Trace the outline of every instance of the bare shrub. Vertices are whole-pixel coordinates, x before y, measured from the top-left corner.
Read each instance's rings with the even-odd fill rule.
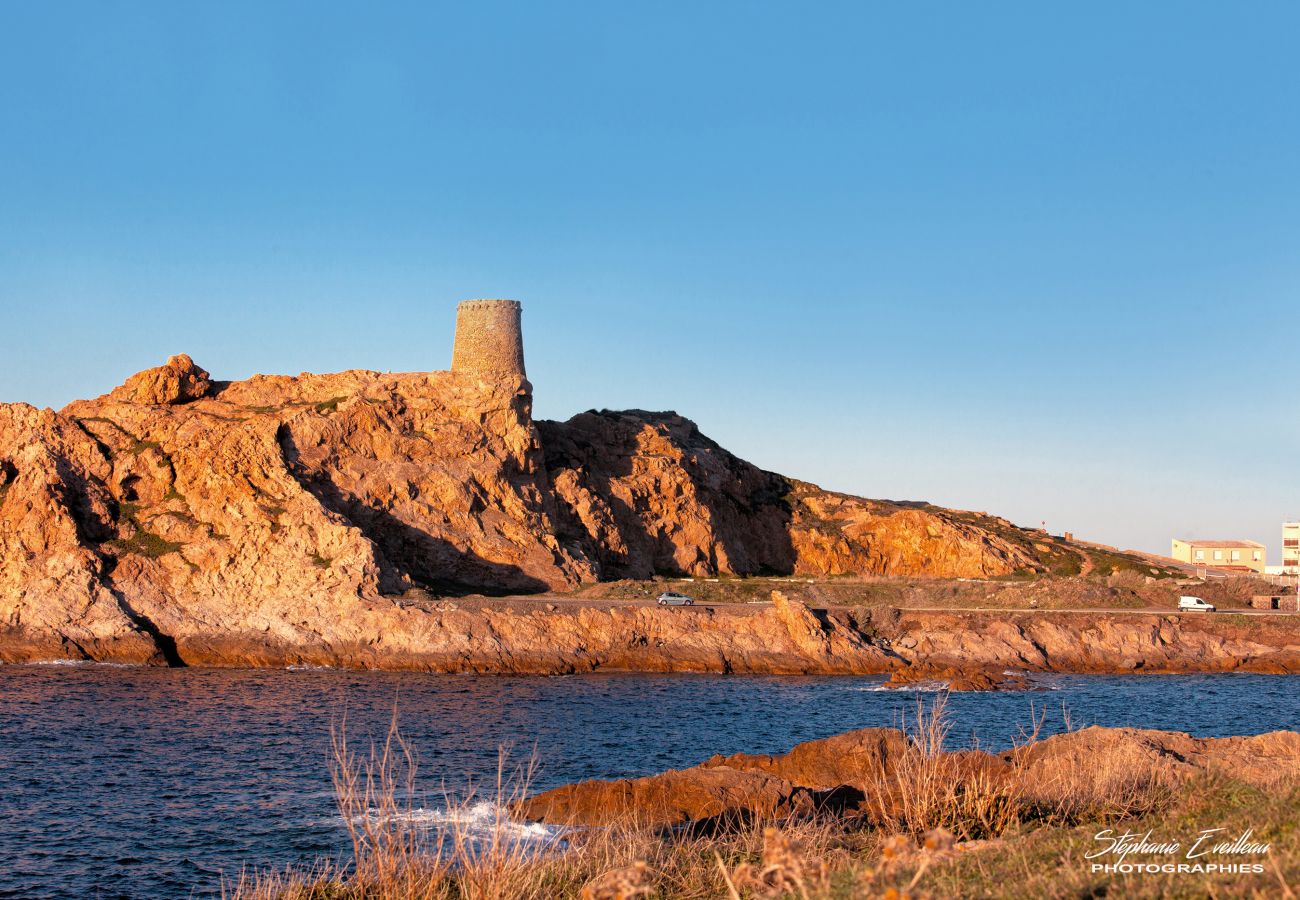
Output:
[[[863,786],[868,814],[880,827],[919,836],[941,829],[966,839],[1000,835],[1021,821],[1023,811],[1019,780],[995,764],[993,758],[977,753],[946,753],[944,747],[950,728],[946,713],[946,695],[940,695],[928,708],[918,699],[914,722],[903,722],[903,731],[908,740],[905,750],[865,777]]]
[[[1175,796],[1178,781],[1169,766],[1154,762],[1136,746],[1125,742],[1089,755],[1087,764],[1059,764],[1043,772],[1044,766],[1037,767],[1034,780],[1024,779],[1023,800],[1034,807],[1034,817],[1050,822],[1069,824],[1089,820],[1112,821],[1143,816],[1166,808]]]
[[[913,896],[922,880],[943,879],[946,865],[961,858],[956,843],[1008,835],[1028,823],[1068,826],[1082,821],[1125,819],[1160,811],[1173,795],[1175,776],[1133,744],[1119,741],[1081,758],[1040,753],[1041,713],[1011,752],[996,757],[976,751],[944,752],[950,729],[943,695],[927,707],[922,700],[904,725],[905,747],[862,776],[863,814],[752,824],[706,835],[687,829],[664,832],[629,817],[608,827],[575,829],[546,836],[509,816],[529,790],[534,764],[511,768],[503,750],[494,780],[427,811],[420,803],[416,788],[417,756],[392,722],[385,738],[363,755],[352,751],[342,730],[335,732],[332,772],[339,810],[352,843],[351,865],[323,865],[311,870],[245,874],[221,893],[228,900],[535,900],[566,897],[588,900],[642,900],[647,897],[823,900],[853,879],[854,896]]]
[[[345,725],[333,729],[331,770],[337,805],[353,849],[353,881],[379,900],[402,898],[406,900],[434,900],[446,893],[442,890],[449,862],[444,851],[445,831],[438,829],[431,833],[417,824],[415,782],[418,765],[413,748],[399,733],[395,714],[381,746],[372,745],[366,758],[357,757],[349,747]]]
[[[1120,569],[1110,573],[1106,578],[1107,587],[1118,588],[1124,590],[1138,591],[1146,586],[1151,577],[1147,574],[1131,569]]]
[[[763,899],[796,896],[805,900],[825,894],[830,887],[830,869],[825,856],[811,853],[802,841],[790,831],[774,827],[764,828],[761,860],[758,864],[745,862],[728,872],[718,857],[730,894],[739,898],[741,891],[746,896]]]
[[[685,831],[664,834],[630,818],[609,827],[571,830],[555,841],[531,840],[509,813],[526,795],[534,772],[533,762],[511,768],[504,750],[500,753],[495,781],[455,797],[443,796],[437,810],[423,808],[416,786],[418,758],[393,721],[383,740],[363,754],[353,751],[342,728],[334,731],[332,772],[338,808],[352,844],[352,865],[323,864],[307,871],[244,873],[233,883],[221,887],[224,900],[401,900],[551,900],[560,896],[591,900],[637,900],[650,895],[708,899],[726,894],[727,871],[718,869],[716,860],[723,857],[753,876],[754,892],[764,885],[801,885],[809,899],[824,895],[838,828],[830,823],[804,822],[782,829],[754,827],[708,836]],[[834,858],[842,865],[848,860],[842,852]]]

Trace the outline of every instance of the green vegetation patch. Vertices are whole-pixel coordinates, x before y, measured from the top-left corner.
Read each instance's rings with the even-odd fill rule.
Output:
[[[170,541],[146,529],[139,519],[140,504],[121,500],[118,504],[118,515],[120,523],[127,525],[132,529],[132,537],[123,539],[115,539],[106,543],[124,553],[131,553],[153,559],[179,550],[185,545],[181,543]]]
[[[138,455],[150,449],[161,449],[161,444],[156,441],[136,439],[126,450],[133,455]]]
[[[1160,579],[1174,577],[1177,573],[1157,566],[1146,560],[1118,552],[1087,548],[1095,566],[1094,574],[1106,575],[1127,572]]]
[[[282,526],[278,521],[279,517],[286,513],[287,509],[281,506],[275,505],[264,505],[260,507],[265,514],[270,518],[270,529],[272,533],[276,533],[281,530]]]
[[[178,551],[185,545],[181,543],[170,541],[156,534],[138,528],[130,539],[116,539],[109,542],[110,545],[126,553],[131,553],[153,559]]]

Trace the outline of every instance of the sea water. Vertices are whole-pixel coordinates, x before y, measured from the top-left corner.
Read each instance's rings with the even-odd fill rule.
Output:
[[[0,666],[0,898],[210,898],[242,870],[348,859],[347,832],[335,806],[330,775],[331,734],[347,733],[353,750],[366,753],[372,740],[382,740],[393,717],[419,754],[418,800],[413,814],[434,826],[447,823],[446,795],[461,796],[470,782],[489,783],[497,771],[499,747],[508,746],[515,763],[536,757],[536,790],[582,779],[631,777],[694,764],[714,754],[783,752],[797,743],[867,726],[894,726],[915,718],[917,705],[942,695],[933,691],[884,691],[879,677],[765,677],[610,674],[550,678],[295,670],[156,669],[86,665]],[[1165,676],[1041,677],[1034,692],[954,694],[947,699],[951,747],[1008,748],[1040,720],[1043,734],[1092,724],[1157,728],[1217,736],[1300,728],[1300,679],[1288,676],[1225,675]],[[484,799],[459,812],[487,828],[497,813]],[[551,840],[555,834],[542,826],[519,824],[514,830],[520,840]]]

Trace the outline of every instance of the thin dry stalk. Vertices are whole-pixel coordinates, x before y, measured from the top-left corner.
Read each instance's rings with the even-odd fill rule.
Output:
[[[544,853],[523,840],[513,827],[509,811],[526,798],[536,769],[535,757],[512,773],[508,768],[508,749],[503,747],[498,750],[497,772],[492,789],[485,801],[491,818],[485,825],[474,827],[476,816],[471,813],[484,805],[474,803],[477,792],[471,789],[461,805],[461,812],[471,812],[452,817],[450,830],[451,854],[460,895],[467,900],[495,900],[502,897],[530,897],[529,884],[540,863],[539,855]]]
[[[1026,798],[1038,808],[1038,816],[1045,822],[1069,824],[1087,820],[1115,821],[1149,814],[1167,806],[1175,792],[1177,779],[1167,767],[1153,762],[1138,749],[1127,743],[1088,756],[1086,764],[1081,760],[1064,760],[1048,774],[1039,776],[1032,785],[1026,785]]]
[[[434,900],[443,895],[448,867],[443,845],[445,833],[435,828],[433,836],[417,822],[416,779],[419,764],[413,748],[399,731],[395,712],[381,746],[372,745],[366,758],[360,758],[350,750],[345,725],[332,729],[332,776],[337,804],[353,848],[353,881],[379,900]]]
[[[1018,778],[1007,774],[980,753],[946,753],[944,748],[950,729],[946,709],[946,695],[940,695],[927,708],[923,700],[917,700],[914,722],[904,721],[901,726],[908,743],[902,753],[885,761],[877,771],[867,774],[863,787],[868,813],[880,827],[918,837],[942,828],[964,839],[1001,835],[1021,822],[1022,810]],[[1024,736],[1027,741],[1035,740],[1041,724],[1041,716]]]
[[[803,843],[789,831],[773,827],[764,828],[761,860],[759,864],[743,863],[726,877],[729,890],[744,889],[750,896],[764,900],[792,896],[806,900],[823,895],[829,888],[830,871],[826,859],[822,856],[809,852]]]

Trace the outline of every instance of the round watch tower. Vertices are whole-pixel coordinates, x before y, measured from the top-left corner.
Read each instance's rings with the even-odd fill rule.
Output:
[[[518,301],[498,299],[477,299],[464,301],[458,304],[451,370],[485,375],[526,377],[524,363],[521,324],[521,305]]]

